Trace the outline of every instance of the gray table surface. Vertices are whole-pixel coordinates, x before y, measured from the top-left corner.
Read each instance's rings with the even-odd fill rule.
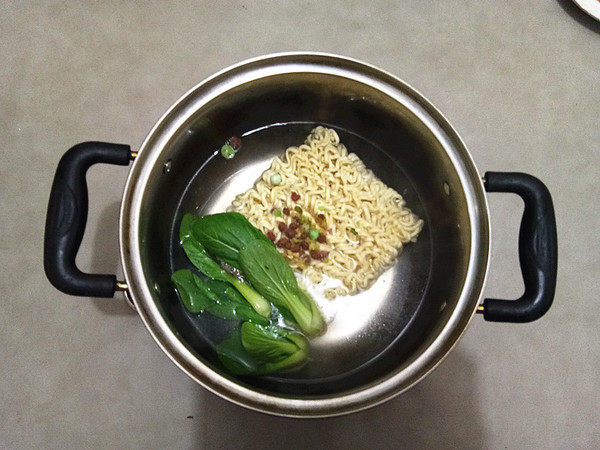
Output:
[[[567,0],[505,1],[246,1],[140,2],[111,0],[79,2],[1,2],[0,7],[0,150],[1,154],[0,271],[0,440],[2,448],[426,448],[600,448],[600,436],[599,248],[598,168],[600,145],[600,26]],[[530,324],[495,324],[476,317],[462,341],[441,366],[413,389],[381,406],[346,417],[310,421],[276,418],[245,410],[214,396],[193,382],[162,353],[137,316],[121,301],[68,297],[49,286],[42,269],[43,229],[50,185],[59,157],[73,144],[87,140],[122,142],[137,148],[162,113],[193,85],[228,65],[266,53],[294,50],[331,52],[363,60],[390,71],[421,91],[445,114],[464,139],[481,173],[488,170],[529,172],[544,180],[554,196],[559,235],[559,274],[555,304],[545,318]],[[116,220],[127,168],[93,167],[89,173],[91,212],[78,264],[87,271],[120,272]],[[516,239],[522,207],[516,196],[489,195],[493,232],[492,258],[485,296],[518,297],[523,289],[518,267]]]

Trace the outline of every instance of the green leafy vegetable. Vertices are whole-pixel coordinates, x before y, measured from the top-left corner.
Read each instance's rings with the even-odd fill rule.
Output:
[[[211,258],[201,244],[195,239],[190,238],[182,240],[182,246],[187,256],[194,266],[198,268],[201,272],[210,277],[221,281],[230,282],[235,278],[233,275],[227,272],[216,262]]]
[[[183,215],[180,225],[179,232],[180,240],[182,242],[191,237],[193,237],[193,225],[198,218],[198,217],[192,214],[187,213]]]
[[[194,266],[207,276],[213,279],[229,283],[233,285],[246,299],[256,311],[265,317],[269,317],[271,313],[271,305],[263,296],[228,272],[222,269],[208,254],[202,245],[193,235],[194,225],[199,219],[190,214],[186,214],[182,219],[180,227],[180,237],[184,251]]]
[[[296,369],[305,364],[308,359],[309,344],[305,337],[298,333],[276,326],[263,326],[248,322],[244,322],[240,330],[233,333],[229,338],[217,346],[217,354],[225,366],[235,374],[264,374],[276,372],[284,372]]]
[[[217,280],[210,280],[204,281],[189,270],[182,269],[175,272],[172,276],[172,280],[175,285],[186,308],[193,313],[199,313],[205,311],[223,319],[247,320],[266,325],[269,321],[252,308],[240,293],[228,284]]]
[[[271,241],[239,213],[221,213],[199,217],[187,214],[183,217],[180,228],[180,237],[184,251],[192,263],[208,278],[204,280],[188,270],[179,270],[172,275],[172,279],[186,308],[195,313],[205,311],[222,318],[244,321],[228,338],[216,346],[217,354],[225,366],[235,374],[262,374],[288,371],[298,368],[308,360],[309,344],[303,334],[275,324],[295,322],[305,336],[315,336],[324,332],[326,326],[320,311],[310,295],[301,289],[289,264]],[[220,262],[225,263],[242,272],[249,285],[221,267]]]
[[[259,240],[266,242],[275,248],[269,239],[249,222],[243,215],[235,212],[208,215],[198,218],[193,224],[193,236],[197,239],[210,255],[232,266],[239,268],[239,252],[241,248],[252,241]]]
[[[308,336],[316,336],[325,331],[325,323],[317,306],[309,295],[300,288],[291,268],[279,251],[269,242],[268,244],[261,240],[255,240],[243,247],[239,253],[240,268],[255,289],[275,305],[283,307],[290,311],[301,330]]]
[[[245,349],[242,343],[240,330],[238,329],[232,332],[228,338],[221,342],[216,347],[216,351],[219,359],[229,371],[236,375],[245,375],[254,374],[259,372],[260,362],[249,353]]]
[[[200,313],[214,302],[220,301],[219,299],[206,289],[203,282],[189,270],[183,269],[174,273],[171,278],[180,295],[182,301],[187,310],[193,313]]]

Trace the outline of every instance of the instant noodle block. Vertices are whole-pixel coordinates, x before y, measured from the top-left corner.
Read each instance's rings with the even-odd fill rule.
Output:
[[[265,233],[277,246],[294,269],[303,273],[312,283],[319,284],[325,277],[341,281],[338,286],[325,289],[326,298],[333,299],[338,295],[355,294],[370,287],[384,270],[392,264],[406,243],[415,241],[423,226],[423,221],[408,209],[401,195],[378,179],[355,154],[348,152],[335,130],[320,126],[313,129],[303,145],[288,148],[282,157],[276,157],[269,168],[261,175],[252,188],[236,197],[229,210],[244,214],[251,223]]]

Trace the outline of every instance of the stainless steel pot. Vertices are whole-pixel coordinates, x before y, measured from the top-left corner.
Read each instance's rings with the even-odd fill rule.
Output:
[[[189,91],[160,119],[136,154],[127,146],[95,142],[79,144],[67,152],[59,164],[50,198],[45,239],[45,267],[48,278],[60,291],[75,295],[112,297],[117,289],[125,292],[159,346],[187,374],[209,390],[237,404],[263,412],[294,417],[318,417],[344,414],[374,406],[408,389],[435,368],[454,347],[477,310],[488,320],[520,322],[535,320],[547,311],[554,296],[557,262],[556,228],[551,197],[544,185],[533,176],[517,173],[487,173],[482,180],[462,140],[441,113],[413,88],[391,75],[366,64],[332,55],[295,53],[268,56],[247,61],[218,73]],[[177,239],[178,222],[184,212],[206,213],[222,211],[236,194],[248,189],[274,156],[282,153],[287,146],[300,144],[316,123],[335,128],[350,151],[355,152],[386,183],[402,193],[410,207],[426,221],[417,243],[407,246],[396,263],[369,291],[351,298],[337,300],[337,315],[327,334],[311,341],[311,361],[304,369],[287,375],[235,378],[226,372],[215,357],[213,347],[223,336],[223,326],[208,317],[191,315],[183,308],[170,282],[171,272],[187,264]],[[117,281],[114,275],[84,274],[77,269],[74,261],[84,230],[87,212],[86,169],[96,162],[126,165],[133,161],[123,196],[120,218],[120,247],[125,280]],[[490,251],[490,228],[486,192],[517,192],[526,202],[518,244],[526,289],[523,297],[515,301],[482,299]],[[230,136],[242,136],[243,147],[233,160],[222,159],[217,151]]]

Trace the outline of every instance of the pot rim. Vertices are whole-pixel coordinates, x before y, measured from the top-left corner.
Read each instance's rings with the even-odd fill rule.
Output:
[[[489,266],[489,256],[491,247],[489,213],[483,182],[464,143],[456,131],[440,111],[415,89],[397,77],[372,65],[354,59],[327,53],[311,52],[285,52],[251,58],[221,70],[193,87],[168,109],[151,130],[142,144],[127,179],[120,211],[119,234],[122,264],[129,295],[146,327],[156,342],[175,364],[189,376],[208,390],[236,404],[258,411],[288,417],[330,417],[363,410],[384,402],[412,387],[438,366],[456,345],[466,330],[481,300]],[[408,365],[377,384],[332,397],[299,399],[265,394],[241,385],[218,373],[198,359],[173,333],[153,300],[154,294],[144,277],[139,231],[139,219],[144,191],[152,169],[158,162],[161,151],[199,108],[235,86],[271,75],[307,71],[346,77],[372,86],[400,102],[418,116],[441,143],[454,166],[465,194],[471,230],[471,244],[468,267],[460,297],[448,321],[429,347]]]

